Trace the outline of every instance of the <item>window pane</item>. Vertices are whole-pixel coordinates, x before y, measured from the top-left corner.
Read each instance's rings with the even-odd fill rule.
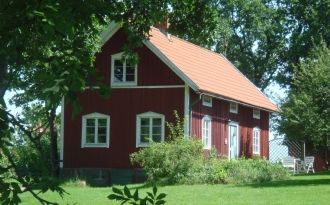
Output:
[[[98,119],[98,124],[99,128],[100,126],[105,127],[107,126],[107,119],[103,118],[102,119]]]
[[[153,118],[153,126],[161,126],[161,118]]]
[[[144,135],[149,135],[149,128],[150,130],[149,126],[145,127],[147,126],[142,126],[141,129],[141,134]]]
[[[160,135],[161,133],[161,127],[160,127],[156,126],[158,127],[154,127],[153,126],[152,131],[153,136],[155,134]]]
[[[95,119],[87,119],[86,121],[86,125],[89,126],[95,126]]]
[[[141,118],[141,126],[149,126],[150,123],[149,118]]]
[[[149,137],[150,139],[149,135],[142,135],[141,133],[141,142],[146,143],[150,142],[149,141]]]
[[[87,134],[86,137],[86,143],[95,143],[94,140],[95,140],[94,135],[95,134]]]
[[[101,134],[101,136],[99,133],[98,138],[98,143],[106,143],[106,135]]]
[[[129,82],[134,82],[135,80],[135,66],[132,66],[126,65],[126,81]]]
[[[160,134],[158,135],[153,135],[152,139],[153,139],[154,142],[161,142],[161,135]]]
[[[117,82],[123,82],[123,63],[119,60],[115,60],[114,63],[115,64],[114,67],[114,81]]]
[[[106,135],[107,128],[105,127],[98,127],[98,135]]]
[[[95,127],[87,127],[86,131],[86,135],[94,135],[95,131]]]

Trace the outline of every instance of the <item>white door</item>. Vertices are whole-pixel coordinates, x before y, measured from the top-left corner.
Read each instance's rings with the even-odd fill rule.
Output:
[[[238,133],[238,124],[236,123],[230,123],[229,126],[229,144],[228,142],[229,148],[228,146],[229,154],[229,159],[236,159],[238,158],[239,150]]]

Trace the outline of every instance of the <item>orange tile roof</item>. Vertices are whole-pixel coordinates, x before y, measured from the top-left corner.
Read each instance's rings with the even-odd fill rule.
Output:
[[[256,107],[270,111],[278,111],[277,106],[270,101],[261,91],[238,70],[234,65],[223,56],[219,54],[206,49],[174,36],[169,36],[159,31],[159,29],[152,27],[150,32],[150,36],[148,42],[152,44],[154,52],[160,52],[167,63],[172,65],[186,82],[188,81],[188,85],[203,93],[210,94],[222,98],[251,106]]]

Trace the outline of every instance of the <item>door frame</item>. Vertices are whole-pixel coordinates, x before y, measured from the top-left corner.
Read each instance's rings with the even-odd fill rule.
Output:
[[[240,145],[239,132],[239,123],[237,122],[232,121],[228,123],[228,157],[229,161],[231,159],[230,152],[231,138],[230,133],[231,135],[230,126],[235,126],[237,130],[237,138],[236,136],[237,146],[236,153],[239,158]],[[233,159],[235,159],[234,157]]]

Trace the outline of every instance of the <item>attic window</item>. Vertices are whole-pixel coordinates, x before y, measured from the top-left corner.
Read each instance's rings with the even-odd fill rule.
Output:
[[[137,84],[137,65],[130,63],[124,59],[122,57],[123,53],[119,53],[111,56],[111,85],[114,86],[120,87],[125,86],[133,86]]]
[[[212,107],[212,97],[204,95],[203,95],[202,99],[202,103],[203,105],[208,107]]]
[[[260,119],[260,110],[255,108],[253,108],[253,118],[258,119]]]
[[[230,113],[234,113],[237,114],[238,112],[238,104],[233,102],[230,102]]]

